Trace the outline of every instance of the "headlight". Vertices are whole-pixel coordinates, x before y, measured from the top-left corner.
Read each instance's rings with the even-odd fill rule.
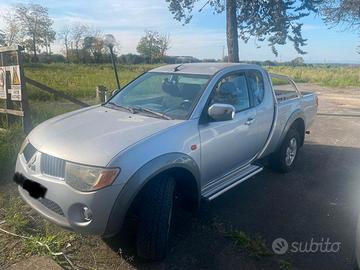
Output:
[[[67,184],[78,190],[83,191],[93,191],[111,185],[119,173],[120,169],[116,168],[103,168],[86,166],[67,162],[65,168],[65,180]]]

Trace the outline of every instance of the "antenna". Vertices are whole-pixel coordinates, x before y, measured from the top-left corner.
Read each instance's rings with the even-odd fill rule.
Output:
[[[179,65],[174,68],[174,72],[180,71],[179,70],[179,69],[182,65],[183,67],[183,64],[181,64]]]

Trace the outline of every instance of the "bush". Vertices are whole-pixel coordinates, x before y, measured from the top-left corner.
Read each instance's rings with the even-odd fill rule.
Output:
[[[118,58],[119,63],[122,64],[131,65],[136,64],[140,64],[145,63],[145,59],[144,57],[140,55],[134,54],[129,53],[129,54],[122,55],[119,57]]]

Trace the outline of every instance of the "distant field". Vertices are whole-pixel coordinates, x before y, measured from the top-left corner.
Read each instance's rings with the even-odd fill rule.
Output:
[[[336,87],[360,87],[360,68],[350,67],[328,67],[324,66],[312,67],[296,67],[279,66],[275,67],[270,67],[266,68],[271,72],[290,76],[297,82],[309,83],[313,83],[318,84],[323,86]]]
[[[49,64],[47,65],[26,66],[25,69],[26,76],[71,95],[80,98],[90,98],[95,97],[95,89],[97,85],[103,85],[112,90],[116,88],[114,75],[110,64]],[[328,67],[324,66],[316,67],[290,67],[280,66],[266,68],[271,72],[288,75],[294,78],[296,82],[306,82],[319,84],[324,86],[337,87],[360,87],[360,68],[342,67]],[[121,85],[124,85],[142,73],[154,67],[154,65],[134,65],[130,66],[120,66],[120,77]],[[40,100],[48,100],[54,98],[46,93],[38,91],[29,86],[30,98]]]
[[[112,91],[112,90],[116,89],[116,84],[113,71],[111,65],[107,64],[40,64],[42,65],[25,66],[25,74],[30,78],[73,96],[79,98],[90,98],[95,97],[95,90],[97,85],[103,85]],[[130,66],[120,66],[119,74],[121,87],[139,75],[156,66],[150,65],[134,65]],[[53,98],[45,92],[36,90],[36,88],[29,86],[29,93],[31,99],[46,100]]]

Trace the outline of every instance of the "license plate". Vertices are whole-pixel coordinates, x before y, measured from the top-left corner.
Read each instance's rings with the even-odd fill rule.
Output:
[[[47,190],[47,188],[40,184],[36,182],[26,178],[26,177],[19,173],[16,173],[13,178],[14,182],[21,186],[22,186],[23,189],[27,190],[30,196],[36,199],[43,198],[45,197]]]

